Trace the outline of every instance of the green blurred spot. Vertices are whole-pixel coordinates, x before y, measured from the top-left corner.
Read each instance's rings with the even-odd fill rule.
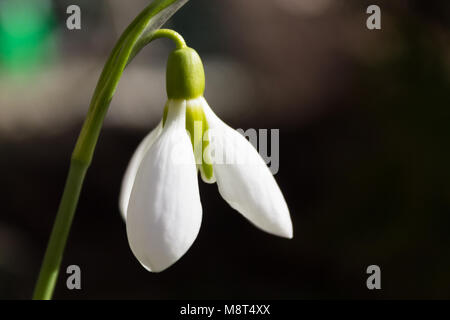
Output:
[[[4,0],[0,2],[0,63],[2,71],[11,72],[16,72],[29,71],[39,66],[54,53],[54,37],[52,33],[54,22],[50,1],[46,0]]]

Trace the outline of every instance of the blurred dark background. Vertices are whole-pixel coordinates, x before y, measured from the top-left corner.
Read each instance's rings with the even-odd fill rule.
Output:
[[[165,97],[164,76],[165,60],[173,45],[163,39],[146,48],[126,70],[113,101],[82,194],[69,239],[55,296],[59,299],[251,298],[266,299],[348,298],[365,299],[450,299],[450,147],[450,95],[450,1],[226,0],[191,0],[165,26],[178,30],[204,59],[207,81],[206,97],[215,111],[234,128],[280,128],[280,169],[276,177],[289,205],[294,225],[294,240],[280,239],[257,230],[221,199],[216,186],[199,183],[204,214],[201,231],[194,245],[182,259],[161,274],[151,274],[142,268],[129,249],[124,225],[118,210],[118,197],[123,173],[136,146],[161,117]],[[100,71],[119,34],[149,1],[0,0],[0,198],[3,208],[0,215],[0,299],[30,299],[63,188],[71,154]],[[82,269],[82,290],[67,291],[65,268],[74,263]],[[73,31],[66,29],[66,9],[71,3],[81,6],[82,30]],[[381,6],[382,30],[366,29],[366,8],[372,3]],[[381,266],[381,290],[366,289],[366,267],[373,264]]]

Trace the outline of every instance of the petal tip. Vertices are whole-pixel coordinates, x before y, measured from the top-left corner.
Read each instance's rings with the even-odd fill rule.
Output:
[[[293,236],[293,232],[291,229],[291,231],[287,233],[282,236],[283,237],[290,240],[293,239],[294,235]]]
[[[153,273],[159,273],[169,268],[177,262],[184,254],[180,256],[180,257],[169,260],[156,260],[154,258],[151,264],[147,257],[142,258],[136,256],[137,259],[140,265],[147,271]]]
[[[170,267],[173,263],[169,265],[162,267],[157,268],[153,267],[146,266],[146,265],[139,261],[143,268],[147,270],[146,271],[153,273],[159,273],[165,270]]]
[[[151,268],[147,266],[140,261],[138,260],[141,265],[145,270],[150,272],[154,272]]]
[[[293,239],[293,229],[292,224],[289,224],[289,226],[286,226],[277,228],[277,230],[272,232],[271,233],[277,236],[288,239]]]

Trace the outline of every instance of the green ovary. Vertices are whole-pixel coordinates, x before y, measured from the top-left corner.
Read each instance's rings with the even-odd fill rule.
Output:
[[[203,65],[201,59],[198,54],[194,49],[187,47],[174,50],[169,56],[167,63],[166,74],[166,88],[168,99],[194,99],[202,96],[205,88],[205,77]]]

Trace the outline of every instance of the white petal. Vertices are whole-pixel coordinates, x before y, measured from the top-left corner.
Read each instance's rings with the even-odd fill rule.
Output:
[[[196,238],[201,224],[202,214],[202,209],[200,201],[195,161],[190,140],[185,129],[185,101],[169,101],[168,115],[163,131],[145,155],[139,167],[129,201],[127,216],[127,233],[130,246],[135,256],[145,268],[153,272],[158,272],[164,270],[178,260],[189,248]]]
[[[289,238],[293,237],[292,223],[287,205],[281,191],[269,169],[262,158],[252,144],[239,133],[227,125],[216,116],[204,99],[204,111],[210,128],[211,142],[211,148],[213,155],[213,167],[220,194],[231,206],[258,227],[267,232],[283,237]]]
[[[128,204],[131,192],[135,179],[137,171],[142,160],[147,151],[155,141],[162,131],[162,119],[157,127],[152,130],[142,141],[137,148],[130,161],[124,175],[122,182],[119,200],[119,208],[122,216],[125,221],[126,219]]]

